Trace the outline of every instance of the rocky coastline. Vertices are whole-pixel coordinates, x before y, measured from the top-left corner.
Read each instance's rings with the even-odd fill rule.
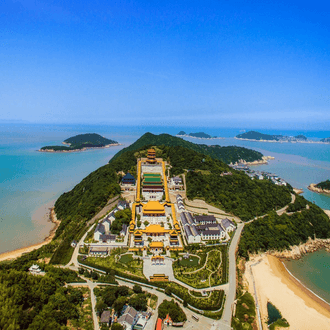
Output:
[[[324,189],[322,189],[317,187],[316,188],[317,184],[310,184],[308,187],[309,190],[317,193],[324,194],[330,194],[330,190]]]
[[[252,162],[247,162],[244,160],[239,160],[239,162],[236,162],[234,165],[242,164],[250,166],[261,165],[269,164],[268,163],[269,160],[273,160],[276,158],[272,156],[263,156],[261,160],[256,160]]]
[[[324,249],[329,252],[330,252],[330,239],[317,239],[319,238],[313,239],[309,238],[307,242],[302,244],[293,246],[289,249],[282,251],[268,251],[268,254],[272,255],[281,259],[290,260],[295,260],[299,259],[305,255],[305,254],[315,252],[319,250]]]

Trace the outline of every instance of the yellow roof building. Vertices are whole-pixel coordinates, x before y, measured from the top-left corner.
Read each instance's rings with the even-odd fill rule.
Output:
[[[170,230],[163,229],[165,228],[160,225],[156,224],[151,224],[153,225],[149,225],[145,230],[142,231],[147,234],[152,234],[156,233],[163,234],[167,233]]]
[[[150,248],[163,248],[164,246],[163,242],[151,242],[149,245]]]
[[[148,201],[147,203],[143,205],[143,214],[146,215],[150,215],[155,214],[160,215],[165,215],[165,209],[163,205],[158,201]]]

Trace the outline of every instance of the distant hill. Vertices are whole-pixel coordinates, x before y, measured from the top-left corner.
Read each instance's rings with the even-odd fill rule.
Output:
[[[307,137],[303,135],[300,134],[300,135],[295,136],[295,139],[300,140],[302,140],[307,141]]]
[[[206,139],[215,138],[210,135],[203,132],[191,133],[188,134],[183,131],[181,131],[176,135],[179,136],[188,136],[198,138],[202,138]]]
[[[321,142],[325,142],[330,143],[330,136],[329,138],[325,138],[321,139]]]
[[[240,139],[244,139],[259,140],[268,140],[268,141],[272,140],[277,141],[279,140],[277,136],[265,134],[254,131],[250,131],[245,133],[237,135],[236,137]]]
[[[81,134],[68,138],[62,143],[70,146],[46,146],[41,148],[40,151],[44,151],[59,152],[82,150],[82,149],[91,148],[104,147],[108,145],[118,144],[118,142],[116,141],[105,138],[98,134],[94,133],[89,133],[85,134]]]
[[[111,162],[127,151],[131,151],[136,150],[143,147],[158,146],[179,146],[184,147],[188,149],[196,151],[203,154],[222,161],[228,164],[237,162],[242,159],[248,162],[252,162],[256,160],[262,160],[263,154],[259,152],[249,149],[243,147],[231,146],[223,147],[216,145],[208,146],[204,144],[195,144],[191,142],[183,140],[183,139],[166,134],[155,135],[151,133],[146,133],[141,137],[134,143],[118,152],[111,160]]]
[[[86,134],[80,134],[70,138],[66,139],[64,142],[73,146],[81,145],[86,144],[90,144],[103,146],[111,144],[116,144],[119,142],[112,140],[108,139],[98,134],[94,133],[88,133]]]
[[[245,133],[237,135],[236,138],[240,139],[244,139],[262,141],[269,141],[290,142],[299,142],[308,141],[307,137],[301,134],[296,136],[274,135],[265,134],[258,132],[254,131],[250,131]]]

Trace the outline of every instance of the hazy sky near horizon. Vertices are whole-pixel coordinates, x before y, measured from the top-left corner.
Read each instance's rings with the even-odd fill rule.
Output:
[[[26,120],[32,122],[130,124],[198,126],[282,128],[329,129],[330,117],[330,30],[330,4],[326,1],[178,1],[137,1],[5,0],[0,3],[1,40],[0,49],[0,120]]]

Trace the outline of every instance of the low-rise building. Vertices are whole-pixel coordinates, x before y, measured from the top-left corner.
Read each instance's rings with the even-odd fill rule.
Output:
[[[94,234],[94,240],[96,241],[100,241],[100,237],[101,235],[105,235],[106,233],[105,227],[102,223],[98,223],[95,229]]]
[[[135,185],[136,180],[135,179],[133,175],[128,172],[122,179],[121,183],[124,185]]]
[[[201,236],[202,240],[219,240],[224,239],[226,235],[224,230],[219,224],[213,225],[215,224],[206,224],[204,225],[196,226],[196,230],[197,229]]]
[[[221,224],[223,228],[226,232],[230,232],[235,230],[236,228],[235,224],[230,220],[226,218],[226,219],[221,220]]]
[[[106,310],[102,312],[99,323],[102,324],[104,324],[109,327],[111,322],[111,312],[110,310]]]
[[[41,273],[42,272],[39,266],[35,264],[34,264],[29,268],[29,272],[34,275],[37,275]]]
[[[138,318],[138,313],[133,307],[129,306],[127,306],[122,315],[122,316],[119,317],[117,321],[119,323],[123,326],[125,330],[131,330],[133,326],[136,322]]]
[[[214,224],[217,224],[217,221],[214,215],[198,215],[200,216],[195,216],[194,218],[196,225]]]
[[[98,247],[90,247],[89,251],[89,255],[94,256],[107,256],[109,253],[109,248],[107,247],[102,247],[96,246]]]

